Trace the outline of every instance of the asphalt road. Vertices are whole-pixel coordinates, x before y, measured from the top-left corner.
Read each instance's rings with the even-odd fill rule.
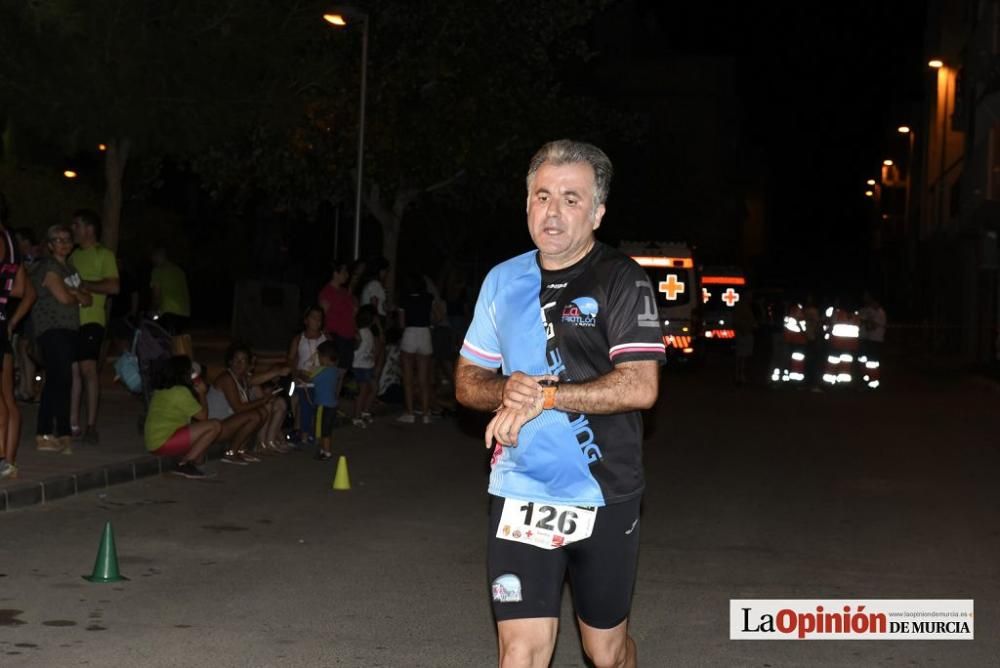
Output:
[[[1000,662],[1000,445],[1000,392],[955,375],[884,371],[885,391],[877,394],[782,392],[733,387],[722,361],[698,372],[669,372],[646,446],[648,489],[644,503],[640,563],[632,626],[643,666],[997,666]],[[348,457],[353,487],[348,493],[330,490],[335,468],[297,453],[245,468],[208,467],[220,475],[210,482],[152,478],[0,516],[0,666],[494,666],[495,644],[485,573],[486,459],[473,420],[410,426],[384,420],[365,432],[340,429],[335,447]],[[729,598],[975,598],[975,641],[859,641],[759,642],[727,640]],[[130,580],[114,584],[87,583],[105,520],[114,524],[122,571]],[[584,666],[567,596],[554,666]]]

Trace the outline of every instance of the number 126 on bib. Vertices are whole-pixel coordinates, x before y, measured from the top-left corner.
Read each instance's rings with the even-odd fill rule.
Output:
[[[522,500],[505,498],[497,534],[497,538],[524,543],[545,549],[555,549],[569,543],[586,539],[592,534],[597,508],[531,502]]]

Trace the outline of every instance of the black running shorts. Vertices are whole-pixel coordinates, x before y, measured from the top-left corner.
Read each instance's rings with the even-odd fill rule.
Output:
[[[488,573],[494,613],[497,621],[528,618],[559,617],[563,584],[568,574],[577,615],[589,626],[600,629],[611,629],[628,618],[635,579],[639,542],[639,516],[641,497],[599,508],[590,538],[551,550],[545,549],[496,537],[504,502],[504,498],[493,496],[491,500],[488,554]],[[509,595],[497,595],[498,588]]]

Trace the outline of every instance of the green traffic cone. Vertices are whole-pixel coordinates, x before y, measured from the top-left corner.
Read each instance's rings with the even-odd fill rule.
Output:
[[[116,548],[112,526],[108,520],[103,531],[98,553],[92,574],[83,578],[95,583],[107,583],[128,580],[120,574]]]

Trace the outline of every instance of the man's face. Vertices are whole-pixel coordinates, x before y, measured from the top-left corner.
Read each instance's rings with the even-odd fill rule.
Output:
[[[594,241],[594,232],[599,227],[606,207],[602,204],[594,208],[595,178],[593,168],[588,163],[573,163],[558,165],[544,163],[536,172],[531,182],[527,205],[527,216],[530,235],[540,254],[543,267],[547,269],[560,269],[571,265],[583,257],[590,249]]]
[[[89,227],[83,223],[79,218],[74,218],[71,225],[74,242],[79,244],[86,240]]]

